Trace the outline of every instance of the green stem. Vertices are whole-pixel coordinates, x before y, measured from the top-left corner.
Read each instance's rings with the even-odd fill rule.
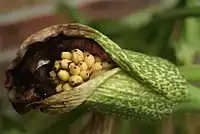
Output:
[[[172,20],[185,19],[183,18],[190,17],[200,17],[200,8],[198,7],[190,7],[186,8],[179,8],[172,10],[170,10],[167,12],[158,16],[157,18],[156,16],[154,20],[153,18],[153,23],[158,23],[167,21]]]
[[[68,4],[70,3],[66,3],[61,1],[59,3],[58,1],[57,7],[57,11],[60,13],[68,13],[63,15],[66,15],[70,17],[76,22],[83,24],[87,24],[89,23],[87,18],[85,17],[87,16],[85,16],[74,7],[71,5]]]
[[[200,96],[199,98],[200,93],[200,89],[198,87],[194,86],[191,84],[189,87],[188,92],[189,90],[189,95],[187,100],[183,103],[182,103],[180,107],[180,111],[186,111],[191,110],[193,111],[200,110]],[[188,81],[199,81],[200,79],[200,65],[190,65],[192,66],[187,66],[179,67],[179,68],[181,72]]]
[[[200,93],[200,89],[198,87],[191,85],[190,84],[189,91],[189,95],[187,100],[181,104],[179,110],[182,111],[189,111],[187,110],[192,111],[190,110],[195,111],[199,111],[200,109],[200,96],[199,98]]]
[[[164,13],[160,11],[153,8],[153,9],[142,12],[137,13],[139,14],[134,14],[127,17],[121,20],[123,24],[130,26],[134,28],[138,29],[144,26],[144,25],[148,25],[153,23],[154,24],[162,22],[171,21],[173,20],[184,19],[188,17],[200,17],[200,8],[198,7],[187,7],[185,8],[179,8],[173,9],[167,8]],[[151,16],[154,14],[155,16],[155,18]]]
[[[99,113],[93,113],[93,115],[87,124],[83,129],[80,134],[112,134],[114,125],[115,119],[114,117],[110,116],[103,115]]]
[[[126,25],[135,29],[140,28],[141,28],[146,25],[152,21],[152,14],[160,14],[164,11],[171,9],[171,8],[176,6],[178,2],[173,0],[174,1],[169,1],[166,3],[165,1],[161,1],[157,4],[153,4],[146,9],[145,9],[142,11],[140,11],[137,13],[134,12],[134,13],[127,16],[120,21],[125,25]]]
[[[200,65],[192,65],[188,66],[185,66],[179,67],[180,71],[188,81],[199,81],[200,79]]]
[[[184,37],[187,43],[192,47],[199,48],[195,45],[198,45],[199,39],[198,41],[199,30],[198,32],[199,25],[196,19],[187,19],[185,22],[185,37]],[[192,85],[190,85],[189,88],[189,93],[188,98],[185,102],[181,104],[180,110],[186,111],[185,110],[199,111],[200,109],[200,99],[199,94],[200,96],[200,90],[199,88]],[[186,66],[180,67],[180,70],[188,81],[199,81],[200,79],[200,65],[194,65],[190,66]],[[192,1],[187,1],[187,6],[189,7],[190,11],[186,13],[183,12],[187,11],[188,10],[182,11],[176,12],[176,14],[174,16],[184,17],[184,14],[187,15],[191,15],[198,16],[200,9],[199,7],[191,7],[196,5],[196,0],[190,0]]]

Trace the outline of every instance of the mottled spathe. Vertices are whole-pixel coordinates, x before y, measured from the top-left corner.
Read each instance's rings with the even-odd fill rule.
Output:
[[[27,105],[27,106],[38,108],[42,108],[44,112],[55,113],[69,112],[80,105],[85,106],[90,109],[103,113],[117,116],[129,119],[131,118],[135,118],[147,120],[156,120],[161,119],[175,111],[177,107],[187,96],[188,92],[187,90],[188,86],[187,82],[180,73],[177,67],[170,62],[164,59],[158,57],[154,57],[128,50],[121,49],[117,44],[101,33],[94,29],[84,25],[74,23],[70,24],[64,24],[52,26],[42,30],[32,35],[22,44],[19,59],[22,58],[25,52],[24,49],[28,49],[27,45],[32,44],[38,41],[44,41],[48,38],[57,36],[61,33],[69,37],[82,37],[94,40],[96,42],[101,46],[103,52],[106,52],[109,56],[118,66],[118,67],[102,74],[71,90],[59,93],[49,97],[42,101]],[[106,55],[102,57],[108,56]]]

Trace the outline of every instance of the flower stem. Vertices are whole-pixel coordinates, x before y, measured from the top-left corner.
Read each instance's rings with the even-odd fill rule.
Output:
[[[92,117],[88,123],[82,131],[81,134],[112,134],[114,123],[114,117],[102,115],[99,113],[93,113],[93,116]]]
[[[198,7],[189,7],[185,8],[178,8],[173,10],[169,10],[167,13],[160,15],[153,20],[154,24],[156,22],[158,23],[167,21],[172,20],[185,19],[183,18],[190,17],[200,17],[200,8]]]
[[[180,71],[188,81],[199,81],[200,79],[200,65],[192,65],[188,66],[185,66],[179,67]]]
[[[179,111],[186,111],[190,110],[195,111],[199,111],[200,109],[200,96],[199,98],[200,93],[200,89],[198,87],[191,85],[190,84],[188,91],[189,89],[189,94],[187,99],[180,105]]]

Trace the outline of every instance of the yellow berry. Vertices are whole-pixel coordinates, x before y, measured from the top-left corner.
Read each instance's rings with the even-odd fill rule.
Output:
[[[82,70],[79,75],[84,79],[82,80],[88,80],[90,76],[90,72],[87,70]]]
[[[101,62],[102,61],[100,57],[99,56],[95,56],[95,62]]]
[[[87,70],[88,69],[88,65],[84,62],[80,62],[78,65],[81,70]]]
[[[74,66],[70,68],[70,74],[73,75],[78,75],[80,72],[81,71],[79,66]]]
[[[103,67],[101,62],[97,62],[93,64],[91,68],[91,72],[93,73],[102,69]]]
[[[57,72],[60,68],[60,61],[55,61],[54,66],[54,68]]]
[[[102,65],[104,69],[108,69],[112,68],[113,64],[110,63],[106,61],[105,61],[101,63],[103,64]]]
[[[69,84],[72,86],[77,86],[83,82],[83,80],[81,76],[77,75],[73,75],[69,77]]]
[[[84,51],[84,57],[88,56],[86,55],[91,55],[91,53],[87,51]]]
[[[68,67],[71,61],[72,63],[72,61],[67,59],[63,59],[62,61],[61,59],[60,65],[61,63],[61,68],[66,69],[68,69]]]
[[[50,71],[49,75],[51,76],[49,77],[56,78],[56,74],[55,71]]]
[[[69,90],[73,88],[69,83],[66,83],[62,86],[62,90],[65,91]]]
[[[86,54],[84,61],[88,66],[88,68],[93,67],[91,66],[95,63],[95,59],[93,55],[89,54],[87,56]]]
[[[60,64],[60,61],[58,60],[56,60],[54,64],[55,65]]]
[[[72,62],[72,63],[69,64],[69,69],[75,66],[76,66],[76,64]]]
[[[66,70],[60,70],[57,75],[58,75],[59,79],[63,81],[68,81],[70,75],[69,74]]]
[[[62,52],[61,54],[61,58],[64,59],[66,59],[71,60],[72,56],[73,55],[69,52]]]
[[[50,79],[53,83],[57,85],[58,83],[59,85],[59,81],[58,77],[50,77]]]
[[[76,64],[77,64],[82,61],[84,60],[84,56],[82,51],[78,49],[74,49],[73,51],[72,49],[72,61]]]
[[[62,84],[58,84],[56,87],[56,92],[61,92],[62,91],[62,87],[63,85]]]
[[[53,80],[54,85],[55,84],[59,84],[59,80],[60,79],[56,78],[54,79]]]

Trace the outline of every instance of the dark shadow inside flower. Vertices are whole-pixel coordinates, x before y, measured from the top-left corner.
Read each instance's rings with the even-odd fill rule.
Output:
[[[54,68],[54,64],[56,60],[61,60],[61,52],[66,51],[71,52],[71,50],[76,49],[83,51],[87,51],[94,55],[98,56],[103,61],[107,61],[110,63],[114,63],[108,55],[104,51],[95,41],[81,37],[68,37],[61,33],[54,37],[50,37],[45,39],[41,41],[30,44],[21,51],[25,51],[22,56],[19,52],[19,54],[6,72],[7,79],[5,84],[9,91],[9,98],[11,103],[18,113],[22,114],[26,113],[31,110],[30,108],[25,105],[33,102],[40,101],[48,97],[57,93],[56,88],[57,84],[53,83],[50,77],[49,72]]]

